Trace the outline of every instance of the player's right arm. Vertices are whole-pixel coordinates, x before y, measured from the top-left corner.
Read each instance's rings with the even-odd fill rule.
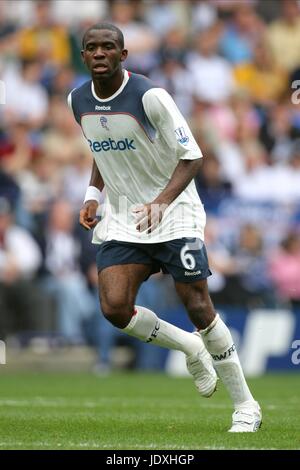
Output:
[[[89,230],[93,228],[97,225],[98,221],[96,217],[96,213],[98,208],[101,197],[101,192],[104,187],[104,183],[101,174],[94,160],[92,170],[89,186],[87,190],[82,209],[80,210],[79,221],[80,225]],[[72,94],[74,90],[69,93],[67,100],[68,106],[72,111],[77,122],[80,126],[80,119],[78,113],[74,112]]]
[[[96,217],[96,213],[99,205],[100,192],[104,189],[104,183],[101,175],[95,161],[93,161],[92,171],[89,186],[83,207],[80,211],[79,221],[81,226],[88,230],[92,229],[97,225],[98,221]],[[91,194],[90,199],[88,194]]]

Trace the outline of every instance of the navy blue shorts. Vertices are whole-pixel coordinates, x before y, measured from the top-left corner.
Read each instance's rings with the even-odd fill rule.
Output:
[[[161,243],[147,244],[126,242],[114,240],[108,241],[101,244],[96,258],[97,262],[98,272],[106,268],[114,265],[137,264],[149,265],[152,267],[151,274],[162,271],[163,273],[172,275],[175,281],[180,282],[188,283],[207,278],[211,273],[209,268],[206,249],[204,244],[200,239],[190,238],[182,238]]]

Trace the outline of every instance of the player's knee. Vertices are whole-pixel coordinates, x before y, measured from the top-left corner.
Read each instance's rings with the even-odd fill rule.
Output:
[[[103,299],[101,302],[101,307],[104,317],[111,323],[115,326],[119,328],[125,328],[129,322],[132,316],[134,309],[134,304],[131,305],[127,300],[119,299]]]

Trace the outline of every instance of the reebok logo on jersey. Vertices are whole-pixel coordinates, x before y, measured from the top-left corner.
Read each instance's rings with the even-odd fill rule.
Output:
[[[95,110],[98,111],[109,111],[111,110],[111,106],[103,106],[95,105]]]
[[[132,139],[130,140],[126,138],[125,139],[116,141],[110,138],[108,140],[98,141],[94,141],[94,142],[88,139],[89,144],[92,152],[111,151],[137,150],[136,149],[134,145],[134,140]]]

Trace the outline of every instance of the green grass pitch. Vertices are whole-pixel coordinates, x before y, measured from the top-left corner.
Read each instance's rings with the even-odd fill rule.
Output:
[[[261,378],[249,380],[250,387],[262,406],[264,418],[263,425],[259,432],[252,434],[230,434],[226,432],[231,422],[231,404],[222,385],[211,399],[204,399],[199,396],[191,379],[185,378],[172,378],[158,374],[119,373],[106,377],[99,377],[87,374],[19,373],[0,373],[0,450],[9,449],[103,449],[107,450],[146,449],[154,450],[231,449],[300,449],[300,374],[268,375]]]

